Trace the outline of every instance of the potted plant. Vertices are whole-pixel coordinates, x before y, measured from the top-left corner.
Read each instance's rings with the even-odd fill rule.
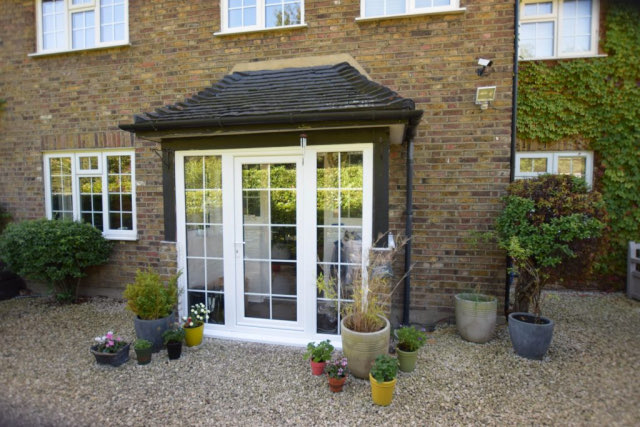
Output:
[[[354,376],[364,379],[368,378],[370,368],[377,356],[388,353],[390,337],[390,324],[385,315],[388,309],[391,296],[396,287],[401,283],[404,277],[393,285],[393,274],[392,263],[399,251],[406,244],[406,239],[398,239],[400,244],[391,248],[375,248],[370,251],[367,267],[367,280],[363,280],[361,272],[356,275],[353,284],[353,303],[343,303],[343,317],[341,323],[341,335],[343,352],[349,361],[350,371]],[[328,299],[335,298],[335,292],[330,290],[334,288],[329,282],[328,286],[323,286],[323,280],[319,287]]]
[[[383,406],[388,406],[391,402],[393,398],[393,393],[397,380],[398,360],[388,355],[379,355],[375,360],[371,368],[369,375],[373,402],[378,405]]]
[[[167,284],[163,284],[159,274],[151,270],[143,271],[138,269],[134,283],[127,285],[123,295],[127,302],[126,308],[135,314],[134,323],[137,338],[151,341],[153,352],[158,352],[163,347],[162,335],[169,327],[174,308],[178,300],[177,281],[180,273],[171,277]]]
[[[94,338],[96,343],[90,348],[90,352],[94,355],[95,359],[98,364],[107,364],[113,366],[119,366],[126,362],[129,358],[130,344],[126,342],[119,336],[114,335],[113,331],[109,331],[103,336]]]
[[[455,295],[455,310],[456,326],[458,331],[462,338],[468,341],[476,343],[486,343],[492,338],[494,333],[497,319],[497,298],[493,296],[482,294],[477,291],[474,292],[462,293]]]
[[[150,341],[143,339],[137,339],[134,344],[134,349],[136,354],[137,360],[139,365],[144,365],[149,364],[152,358],[152,344]]]
[[[320,342],[317,345],[312,342],[308,343],[307,350],[304,355],[304,360],[310,359],[311,370],[312,374],[317,376],[323,374],[326,364],[331,358],[334,348],[328,339]]]
[[[190,315],[183,317],[183,328],[185,331],[185,342],[188,347],[200,345],[203,339],[204,324],[209,318],[209,311],[203,303],[198,303],[191,306]]]
[[[424,329],[419,330],[413,326],[403,326],[395,331],[395,333],[397,340],[396,351],[399,364],[399,369],[404,372],[412,372],[415,368],[418,352],[418,351],[426,342],[426,333]]]
[[[499,246],[507,252],[513,263],[513,269],[518,275],[515,291],[515,307],[508,317],[508,327],[514,349],[519,356],[540,360],[546,353],[551,342],[554,325],[553,321],[541,315],[541,305],[542,291],[549,281],[561,279],[564,274],[588,271],[594,258],[593,248],[604,227],[603,221],[606,216],[601,196],[596,191],[589,191],[584,180],[566,175],[544,175],[535,179],[517,181],[509,185],[504,201],[506,206],[497,219],[494,236]]]
[[[327,363],[325,370],[327,375],[329,387],[332,392],[341,392],[346,381],[349,372],[348,367],[348,363],[347,358],[343,357]]]
[[[169,359],[174,360],[180,358],[181,354],[182,347],[182,343],[185,337],[185,330],[178,326],[165,330],[162,335],[165,346],[166,344]]]

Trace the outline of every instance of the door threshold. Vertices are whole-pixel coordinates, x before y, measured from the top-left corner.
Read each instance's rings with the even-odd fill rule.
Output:
[[[309,342],[323,341],[328,339],[337,350],[341,350],[342,346],[341,337],[337,335],[330,335],[318,334],[314,336],[289,336],[275,335],[263,333],[257,333],[242,331],[229,331],[216,328],[207,329],[205,325],[204,336],[208,338],[215,338],[247,342],[261,343],[275,345],[280,345],[296,347],[306,347]]]

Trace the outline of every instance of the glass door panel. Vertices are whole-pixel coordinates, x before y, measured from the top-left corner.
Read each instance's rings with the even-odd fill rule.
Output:
[[[243,319],[262,319],[266,321],[281,321],[298,322],[298,262],[297,258],[298,228],[297,222],[299,197],[297,187],[298,163],[286,162],[258,163],[247,160],[240,160],[239,167],[241,174],[241,222],[242,241],[235,243],[243,245],[242,255],[239,266],[242,272],[243,287],[239,310]]]
[[[185,156],[184,161],[184,193],[186,237],[186,269],[188,298],[188,307],[197,303],[204,303],[210,311],[209,323],[224,324],[224,291],[222,221],[222,179],[221,156]]]
[[[360,279],[363,253],[363,151],[341,151],[339,152],[321,152],[317,153],[316,177],[317,181],[316,208],[317,227],[316,231],[317,245],[317,283],[319,287],[317,302],[317,333],[332,334],[339,334],[342,308],[343,304],[352,300],[354,283]]]

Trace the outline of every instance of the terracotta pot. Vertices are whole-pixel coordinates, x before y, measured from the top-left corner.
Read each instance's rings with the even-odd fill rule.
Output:
[[[377,356],[384,354],[388,354],[390,335],[390,324],[388,320],[382,316],[379,316],[385,321],[385,326],[380,331],[372,332],[359,332],[348,329],[345,325],[345,321],[348,317],[343,318],[341,325],[341,336],[344,356],[348,359],[350,372],[355,376],[362,379],[368,378],[371,367]]]
[[[327,376],[328,377],[328,381],[329,387],[332,392],[342,392],[344,384],[345,384],[347,378],[346,376],[341,378],[335,378]]]
[[[187,346],[190,347],[196,346],[201,344],[203,339],[204,323],[199,326],[195,327],[184,328],[185,332],[185,341]]]
[[[326,361],[324,362],[315,362],[311,360],[310,363],[311,367],[311,371],[313,375],[318,376],[323,374],[326,365]]]

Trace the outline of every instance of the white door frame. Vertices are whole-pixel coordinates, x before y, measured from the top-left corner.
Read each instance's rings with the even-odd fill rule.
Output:
[[[363,151],[363,219],[362,230],[363,264],[367,261],[368,250],[372,244],[373,148],[373,143],[356,143],[350,144],[308,146],[305,150],[295,147],[278,148],[207,150],[195,150],[175,151],[176,215],[178,269],[183,272],[179,279],[180,298],[179,305],[180,317],[188,312],[186,269],[186,233],[184,171],[184,158],[191,156],[221,156],[222,170],[223,236],[225,325],[205,324],[205,336],[247,341],[304,346],[311,340],[329,339],[337,348],[341,348],[340,335],[316,334],[316,246],[317,242],[316,227],[316,157],[318,152]],[[260,158],[261,163],[277,163],[279,158],[296,159],[299,165],[297,176],[298,188],[298,203],[297,216],[299,232],[297,236],[298,276],[298,318],[302,323],[293,329],[283,329],[274,324],[270,327],[252,325],[242,321],[237,309],[237,300],[244,286],[235,286],[238,275],[236,263],[237,252],[236,231],[243,223],[237,224],[238,215],[234,210],[236,203],[237,185],[236,168],[242,159]]]

